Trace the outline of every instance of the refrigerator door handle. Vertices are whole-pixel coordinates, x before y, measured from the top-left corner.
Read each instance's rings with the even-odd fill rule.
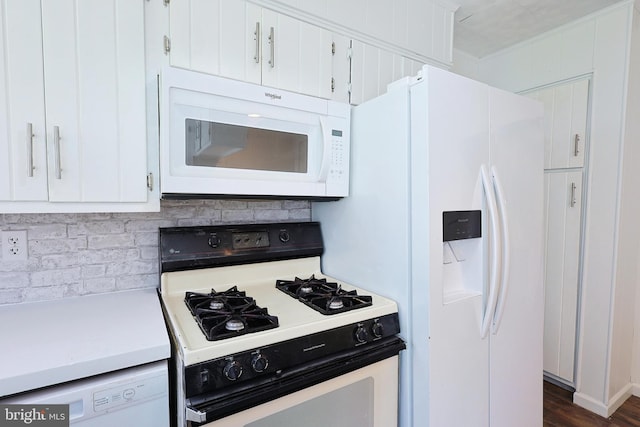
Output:
[[[499,328],[504,312],[506,301],[509,283],[510,253],[510,238],[508,222],[508,216],[504,191],[499,177],[495,167],[491,168],[496,194],[497,204],[501,227],[501,248],[502,246],[501,263],[502,271],[500,277],[500,286],[499,284],[500,293],[496,308],[492,326],[492,333],[496,334]]]
[[[498,224],[496,200],[493,188],[486,165],[481,165],[481,176],[483,188],[485,193],[491,228],[490,235],[491,252],[490,260],[491,266],[490,277],[490,281],[481,328],[481,338],[485,338],[488,333],[490,325],[494,316],[495,308],[497,303],[499,279],[499,266],[500,260],[499,256],[500,242],[498,238],[500,231]]]

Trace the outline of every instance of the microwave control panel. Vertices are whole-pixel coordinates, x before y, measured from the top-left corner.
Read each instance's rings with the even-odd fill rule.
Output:
[[[330,196],[331,193],[345,195],[348,193],[349,179],[349,145],[348,138],[345,142],[345,136],[343,131],[339,129],[331,129],[331,160],[330,167],[327,179],[327,190]]]

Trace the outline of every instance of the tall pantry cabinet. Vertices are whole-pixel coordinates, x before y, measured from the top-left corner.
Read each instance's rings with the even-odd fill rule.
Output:
[[[581,241],[585,155],[587,147],[587,126],[589,79],[580,79],[531,92],[526,95],[539,100],[545,105],[545,171],[544,175],[545,195],[545,302],[544,325],[544,352],[543,365],[546,376],[571,386],[575,383],[574,375],[580,274],[580,259]]]
[[[57,203],[146,203],[148,198],[145,88],[144,21],[144,2],[126,0],[90,1],[68,0],[0,0],[0,202],[5,202],[0,211],[53,211],[67,208],[53,207]],[[38,205],[13,202],[45,202]],[[105,204],[99,210],[110,210]]]

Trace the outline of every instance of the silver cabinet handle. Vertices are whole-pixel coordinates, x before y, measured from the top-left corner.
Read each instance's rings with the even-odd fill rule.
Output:
[[[580,138],[579,134],[575,134],[574,141],[574,156],[577,157],[579,153],[579,144]]]
[[[27,154],[26,152],[27,162],[27,177],[33,177],[34,164],[33,163],[33,138],[34,136],[33,131],[33,127],[32,123],[27,123],[26,130],[26,146]]]
[[[60,135],[59,126],[54,126],[53,130],[54,136],[54,171],[56,179],[61,179],[60,142]]]
[[[269,64],[271,68],[275,68],[275,42],[274,27],[270,27],[270,34],[268,39],[270,44],[270,57]]]
[[[577,187],[575,183],[574,184],[572,181],[571,186],[570,206],[570,207],[574,207],[576,204],[576,191]]]
[[[255,33],[254,31],[255,39],[255,52],[254,59],[255,63],[260,63],[260,22],[256,22]]]

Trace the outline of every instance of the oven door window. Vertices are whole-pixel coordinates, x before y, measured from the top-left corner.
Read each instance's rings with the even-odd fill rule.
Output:
[[[329,425],[337,427],[374,427],[374,414],[373,401],[374,386],[372,378],[367,378],[353,384],[346,386],[266,417],[260,420],[249,423],[244,427],[279,427],[291,425],[291,420],[295,420],[297,425],[308,427],[325,427]]]
[[[345,374],[344,374],[284,396],[203,425],[207,427],[329,427],[369,427],[378,426],[393,427],[397,426],[398,382],[398,356],[394,356]]]
[[[296,173],[306,174],[308,170],[309,144],[308,135],[304,134],[210,121],[185,118],[186,164],[192,166]]]

